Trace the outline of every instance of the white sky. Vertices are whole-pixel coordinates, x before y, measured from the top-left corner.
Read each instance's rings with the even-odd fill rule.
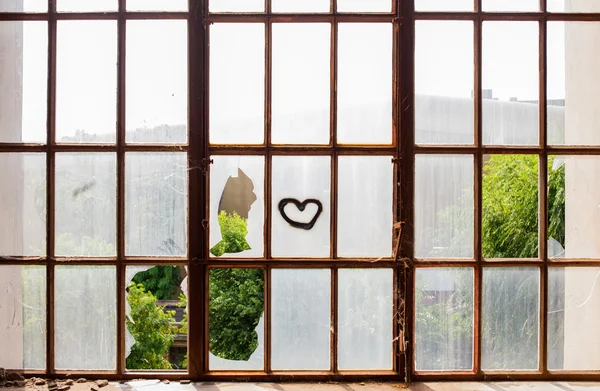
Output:
[[[115,21],[64,22],[59,22],[57,65],[57,137],[72,135],[80,128],[90,133],[114,133],[116,120],[116,82],[117,34]],[[165,124],[185,124],[187,116],[187,37],[185,21],[129,21],[127,33],[127,129]],[[274,109],[286,113],[302,110],[328,109],[329,101],[329,25],[274,27],[274,67],[273,96],[278,98]],[[224,121],[232,117],[232,106],[238,118],[262,117],[264,94],[262,87],[264,44],[262,28],[230,25],[225,28],[215,25],[214,53],[221,59],[211,65],[214,82],[212,116]],[[416,25],[416,94],[471,97],[473,86],[472,24],[468,22],[422,22]],[[493,89],[495,99],[538,100],[538,45],[537,22],[488,22],[484,24],[483,63],[483,89]],[[45,133],[45,105],[46,63],[46,30],[44,22],[26,22],[24,30],[23,136],[26,141],[42,141]],[[345,61],[341,51],[339,76],[354,75],[338,88],[353,92],[340,98],[340,102],[364,104],[364,96],[392,98],[384,86],[392,80],[373,59],[391,54],[391,40],[373,40],[368,48],[360,44],[351,33],[344,43],[340,33],[340,48],[357,48],[356,55],[345,49],[352,61]],[[550,99],[564,98],[564,26],[556,22],[549,31],[548,88]],[[99,4],[114,10],[118,0],[58,0],[59,11],[96,11]],[[535,9],[538,0],[483,0],[486,10],[530,10]],[[181,10],[185,7],[186,0],[128,0],[129,8]],[[455,9],[469,9],[473,0],[417,0],[417,9],[428,10],[450,5]],[[367,0],[339,0],[340,10],[354,11]],[[218,5],[257,7],[253,0],[223,0]],[[293,10],[291,0],[273,0],[273,9],[283,11]],[[325,12],[325,0],[307,0],[298,11],[310,6]],[[390,0],[371,0],[369,10],[384,10]],[[47,0],[25,0],[25,10],[36,10]],[[549,0],[549,9],[561,10],[563,0]],[[236,48],[236,55],[227,55],[227,49],[219,50],[217,44]],[[295,56],[289,45],[293,42],[295,49],[306,46],[300,56]],[[238,44],[230,37],[238,37],[243,44]],[[300,76],[295,80],[290,77],[295,74]],[[356,75],[366,75],[362,81]]]

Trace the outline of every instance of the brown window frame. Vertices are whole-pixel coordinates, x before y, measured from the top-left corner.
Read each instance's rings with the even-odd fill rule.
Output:
[[[546,0],[540,0],[540,12],[482,12],[482,0],[474,0],[474,12],[415,12],[412,0],[393,0],[392,13],[347,14],[337,12],[335,1],[331,0],[331,13],[276,14],[271,12],[271,0],[265,0],[265,13],[210,14],[207,0],[190,0],[188,12],[128,12],[123,0],[116,12],[56,13],[56,0],[48,0],[48,13],[0,13],[0,21],[40,20],[48,22],[48,87],[47,144],[18,144],[0,143],[0,152],[42,152],[46,154],[47,196],[47,257],[0,257],[0,265],[43,265],[47,272],[47,367],[45,371],[25,371],[30,374],[43,374],[60,377],[85,375],[90,378],[133,379],[145,374],[172,379],[192,378],[198,380],[351,380],[372,378],[394,380],[505,380],[508,374],[513,380],[599,380],[600,372],[552,372],[547,369],[547,329],[546,320],[548,267],[553,266],[600,266],[599,260],[560,261],[548,260],[546,191],[539,191],[539,260],[488,260],[481,257],[482,173],[483,156],[487,154],[530,154],[539,156],[539,189],[547,188],[547,156],[552,155],[600,155],[600,147],[549,146],[547,140],[546,99],[546,22],[551,21],[600,21],[600,13],[588,14],[551,13],[546,11]],[[270,256],[270,207],[265,207],[265,259],[210,259],[208,232],[208,196],[211,155],[261,155],[265,157],[265,189],[270,189],[271,156],[280,155],[323,155],[332,157],[332,219],[331,228],[332,254],[336,254],[337,217],[336,213],[337,157],[345,155],[390,155],[394,166],[394,179],[400,186],[394,186],[394,221],[404,222],[400,251],[397,257],[377,261],[350,259],[275,259]],[[265,64],[267,75],[271,74],[271,24],[290,22],[324,22],[332,24],[330,145],[317,147],[273,145],[270,140],[271,78],[265,77],[265,144],[257,146],[241,145],[218,146],[208,144],[209,66],[209,33],[211,23],[249,22],[266,24]],[[189,112],[188,121],[188,145],[129,144],[125,143],[125,84],[126,21],[138,19],[175,19],[188,21]],[[118,27],[117,141],[113,145],[56,143],[55,117],[57,20],[117,20]],[[455,20],[472,21],[474,26],[474,101],[475,113],[473,145],[414,145],[414,28],[416,20]],[[482,23],[486,21],[534,21],[539,23],[539,145],[528,147],[486,146],[482,142]],[[394,27],[393,54],[393,142],[390,146],[352,145],[337,144],[336,135],[337,25],[341,22],[375,22],[392,23]],[[127,265],[187,265],[190,284],[189,300],[189,372],[130,372],[125,370],[125,270]],[[187,151],[189,160],[188,257],[134,257],[125,255],[125,153],[132,152]],[[54,363],[54,270],[57,265],[104,265],[117,266],[117,371],[56,371]],[[55,157],[58,152],[113,152],[117,154],[117,256],[112,258],[88,258],[78,261],[54,256]],[[474,261],[414,260],[414,161],[417,154],[450,154],[474,156],[475,210]],[[331,269],[331,370],[323,372],[275,372],[269,368],[270,304],[269,300],[270,270],[281,267],[300,268],[327,268]],[[412,349],[414,345],[414,272],[416,267],[454,267],[472,267],[474,271],[474,369],[467,372],[420,372],[415,370]],[[481,370],[481,319],[482,271],[484,267],[535,266],[540,267],[540,370],[525,372],[485,372]],[[208,303],[206,299],[208,271],[211,267],[257,267],[265,270],[266,355],[264,372],[209,372],[207,358]],[[393,268],[394,284],[393,371],[337,371],[337,274],[338,268]],[[265,205],[271,205],[270,191],[266,191]]]

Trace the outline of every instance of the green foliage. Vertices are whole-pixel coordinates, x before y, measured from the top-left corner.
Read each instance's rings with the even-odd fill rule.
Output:
[[[251,249],[246,240],[246,236],[248,233],[247,225],[248,225],[247,219],[241,217],[236,213],[228,214],[224,211],[221,211],[218,216],[218,220],[221,230],[222,240],[213,247],[210,251],[213,256],[221,256],[226,253],[237,253]]]
[[[210,269],[209,329],[210,351],[215,355],[224,359],[239,360],[248,360],[258,346],[258,337],[255,331],[264,309],[264,282],[262,269]]]
[[[145,290],[143,285],[132,283],[129,287],[129,292],[127,300],[131,308],[130,316],[126,320],[127,328],[136,341],[126,361],[127,369],[173,369],[169,359],[169,350],[173,343],[177,328],[172,325],[174,321],[174,311],[164,311],[164,307],[157,305],[157,297]]]
[[[182,272],[182,268],[179,266],[157,266],[136,274],[132,281],[137,284],[142,284],[147,292],[151,292],[156,296],[158,300],[170,300],[178,297],[181,291],[180,286],[183,279]]]

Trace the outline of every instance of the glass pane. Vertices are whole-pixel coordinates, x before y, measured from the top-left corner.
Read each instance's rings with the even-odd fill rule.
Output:
[[[118,10],[118,0],[88,0],[84,1],[78,0],[57,0],[57,11],[62,12],[85,12],[108,11],[114,11]],[[29,0],[25,0],[26,2]]]
[[[21,369],[31,369],[46,370],[46,268],[42,266],[0,266],[0,345],[4,354],[0,354],[0,368]]]
[[[132,11],[188,11],[188,0],[127,0],[127,10]]]
[[[262,370],[264,366],[264,274],[262,269],[209,269],[209,362],[210,370]]]
[[[265,0],[209,0],[209,11],[212,12],[264,12]]]
[[[264,156],[211,156],[214,162],[210,167],[210,252],[212,256],[241,257],[262,257],[264,253]]]
[[[0,70],[0,99],[2,103],[0,107],[0,142],[16,143],[21,142],[33,142],[42,143],[46,141],[47,101],[47,35],[48,27],[46,22],[2,21],[0,25]],[[4,5],[0,3],[0,13]]]
[[[272,246],[271,251],[273,257],[330,257],[330,226],[331,158],[327,156],[274,156],[272,168]]]
[[[597,218],[600,190],[597,185],[598,171],[600,167],[600,156],[549,156],[548,161],[548,239],[549,243],[548,254],[550,258],[600,258],[600,246],[597,241],[599,226]]]
[[[104,370],[116,370],[117,329],[116,318],[116,268],[111,266],[92,267],[70,266],[56,266],[55,273],[55,364],[57,369]]]
[[[515,12],[534,12],[540,10],[540,0],[482,0],[482,7],[483,11],[489,11],[493,12],[498,11]]]
[[[116,96],[117,74],[117,21],[85,21],[59,21],[57,29],[57,84],[56,133],[57,141],[66,142],[79,142],[114,143],[116,131]]]
[[[330,296],[331,274],[329,269],[272,269],[271,314],[272,319],[271,332],[272,347],[271,356],[273,370],[330,370]]]
[[[243,24],[215,24],[210,27],[210,140],[211,144],[260,144],[264,142],[264,116],[265,104],[264,100],[265,82],[265,39],[264,24],[255,23]]]
[[[484,268],[483,274],[482,313],[482,370],[538,370],[539,334],[539,318],[540,270],[536,268]]]
[[[327,23],[312,24],[304,23],[290,24],[274,23],[273,28],[272,133],[272,142],[278,144],[329,144],[330,114],[330,59],[331,25]]]
[[[157,369],[166,370],[187,368],[187,274],[185,268],[181,266],[133,266],[126,269],[126,369],[131,370],[140,370]]]
[[[0,12],[43,12],[47,11],[48,0],[11,0],[9,1],[3,1],[0,5]]]
[[[473,22],[439,21],[417,21],[416,25],[415,74],[415,140],[417,144],[473,144],[474,113],[473,94],[474,69],[473,64]]]
[[[558,145],[600,145],[600,137],[597,130],[598,114],[600,106],[595,98],[596,92],[594,85],[600,81],[597,70],[600,65],[600,57],[596,56],[595,51],[600,33],[600,23],[578,22],[548,22],[548,102],[547,110],[548,126],[548,143]]]
[[[482,250],[484,258],[538,258],[538,155],[484,155],[484,161],[482,187]]]
[[[46,155],[31,153],[0,153],[0,211],[2,218],[0,225],[0,255],[7,256],[41,256],[46,254]]]
[[[422,371],[433,370],[471,370],[473,366],[473,314],[474,310],[473,303],[474,290],[473,279],[473,268],[418,268],[416,272],[416,293],[415,297],[416,317],[416,325],[415,368]]]
[[[116,157],[114,153],[57,153],[56,158],[56,209],[55,234],[56,238],[55,249],[56,255],[63,256],[116,256]]]
[[[392,44],[393,32],[392,25],[388,23],[340,23],[338,32],[339,38],[338,59],[338,117],[337,129],[339,142],[345,144],[392,144]]]
[[[600,351],[596,348],[600,343],[600,335],[598,331],[600,320],[598,309],[600,304],[600,291],[597,286],[600,275],[600,268],[588,267],[574,267],[570,268],[549,268],[548,309],[548,364],[550,369],[579,370],[600,370]]]
[[[474,230],[474,164],[472,155],[416,155],[415,167],[415,255],[420,258],[473,258]]]
[[[160,153],[153,152],[149,153],[126,153],[126,184],[125,203],[126,211],[126,255],[167,256],[185,256],[187,252],[187,153]]]
[[[337,8],[338,12],[391,12],[392,4],[391,0],[371,0],[367,1],[361,0],[337,0]]]
[[[187,22],[182,20],[169,20],[135,21],[129,20],[127,24],[127,70],[126,97],[127,113],[126,117],[127,127],[127,143],[187,143],[188,96],[187,89],[188,78],[187,49]]]
[[[548,11],[553,12],[585,13],[595,13],[600,12],[600,3],[594,0],[547,0],[547,7]]]
[[[538,145],[538,99],[539,62],[538,53],[539,45],[538,22],[484,22],[483,27],[483,67],[482,71],[483,85],[483,144],[508,145]]]
[[[338,204],[338,257],[390,257],[392,250],[392,230],[393,166],[390,156],[340,156],[338,162],[338,191],[339,195]]]
[[[418,11],[474,11],[474,0],[415,0],[415,10]]]
[[[330,0],[272,0],[272,11],[275,12],[330,12]]]
[[[389,269],[340,269],[338,273],[339,284],[338,289],[338,367],[342,370],[392,370],[393,323],[392,318],[393,271]]]

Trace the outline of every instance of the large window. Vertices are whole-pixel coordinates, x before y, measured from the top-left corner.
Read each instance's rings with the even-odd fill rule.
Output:
[[[0,367],[36,373],[132,378],[151,370],[172,378],[342,378],[346,376],[396,379],[485,378],[593,378],[600,372],[598,239],[600,192],[594,180],[600,168],[596,102],[600,7],[592,0],[191,0],[13,0],[0,3]]]

